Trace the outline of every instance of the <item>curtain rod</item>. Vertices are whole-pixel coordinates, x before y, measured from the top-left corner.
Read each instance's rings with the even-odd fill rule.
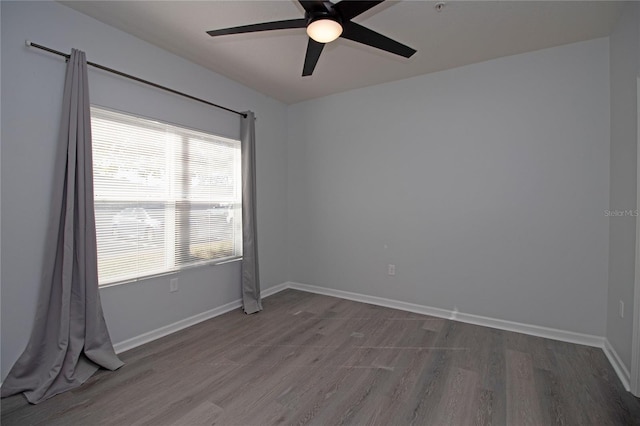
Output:
[[[149,81],[99,64],[87,61],[87,65],[133,80],[137,81],[174,94],[221,109],[231,112],[246,118],[247,114],[216,104],[200,98],[195,97],[190,95]],[[27,46],[37,48],[69,59],[70,55],[27,40],[26,43]]]

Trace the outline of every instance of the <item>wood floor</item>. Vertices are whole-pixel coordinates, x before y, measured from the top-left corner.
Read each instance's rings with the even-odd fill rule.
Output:
[[[2,425],[112,425],[311,424],[323,425],[356,424],[403,425],[407,424],[458,425],[474,424],[513,425],[640,425],[640,401],[624,390],[600,349],[570,344],[287,289],[264,300],[264,312],[246,317],[239,309],[120,355],[127,364],[116,372],[99,372],[80,388],[31,407],[21,395],[2,400]]]

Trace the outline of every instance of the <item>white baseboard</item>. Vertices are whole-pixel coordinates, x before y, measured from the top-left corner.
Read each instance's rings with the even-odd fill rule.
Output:
[[[229,312],[242,306],[242,301],[239,299],[221,306],[181,320],[171,324],[114,344],[115,353],[120,353],[150,342],[212,318],[216,317],[225,313]],[[262,298],[266,298],[287,288],[287,282],[271,287],[261,292]]]
[[[605,337],[521,323],[505,320],[481,316],[394,300],[328,288],[292,282],[287,282],[285,287],[288,288],[381,306],[412,312],[483,326],[556,340],[588,346],[601,348],[605,354],[625,389],[630,391],[630,373],[616,352]]]
[[[210,319],[241,307],[241,300],[238,299],[224,305],[181,320],[176,322],[142,334],[126,340],[114,344],[115,353],[120,353],[150,342],[199,323],[206,320]]]
[[[284,290],[288,288],[288,282],[285,282],[280,284],[267,288],[269,289],[261,290],[261,298],[265,298]]]
[[[336,297],[366,303],[427,315],[498,329],[515,332],[583,345],[602,348],[604,344],[604,337],[527,324],[470,314],[395,300],[366,295],[311,285],[289,282],[288,288]]]
[[[286,282],[271,287],[261,292],[262,297],[265,298],[287,289],[292,289],[324,295],[401,310],[483,326],[577,344],[602,348],[604,352],[626,390],[629,390],[630,375],[628,370],[606,338],[598,336],[527,324],[470,314],[406,302],[328,288],[294,282]],[[115,353],[120,353],[160,338],[241,307],[242,303],[239,299],[221,306],[126,340],[114,344]]]
[[[558,329],[516,322],[505,320],[462,313],[458,313],[457,317],[453,319],[468,323],[499,329],[516,332],[539,337],[571,343],[594,347],[602,348],[604,343],[604,337]]]
[[[293,282],[287,282],[288,288],[312,293],[319,294],[370,304],[397,309],[405,311],[444,318],[451,319],[451,311],[400,301],[344,291],[323,287]]]
[[[608,359],[626,390],[630,392],[630,375],[629,371],[625,365],[622,361],[617,353],[608,340],[609,339],[604,339],[603,350]]]

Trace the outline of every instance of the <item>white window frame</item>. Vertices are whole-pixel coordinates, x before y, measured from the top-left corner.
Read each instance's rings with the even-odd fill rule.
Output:
[[[171,181],[166,183],[166,195],[159,199],[149,199],[144,202],[151,203],[164,204],[163,241],[165,263],[162,269],[156,268],[152,271],[129,275],[119,278],[100,278],[100,288],[175,273],[179,271],[196,267],[216,265],[242,259],[242,215],[240,141],[179,125],[111,109],[96,105],[91,105],[92,121],[95,115],[103,119],[110,114],[120,115],[127,124],[147,129],[165,127],[174,131],[173,136],[182,138],[183,142],[178,144],[165,140],[165,146],[169,151],[186,146],[185,138],[189,138],[188,143],[193,144],[207,137],[218,141],[222,144],[229,144],[237,146],[237,154],[233,164],[233,185],[235,190],[232,199],[184,199],[175,193],[188,194],[188,179],[184,176],[180,182],[176,182],[176,167],[185,164],[175,157],[183,153],[173,152],[166,156],[166,174]],[[181,252],[176,249],[178,245],[177,239],[188,245],[186,253],[189,258],[193,258],[190,236],[176,233],[176,224],[178,219],[177,206],[179,202],[184,202],[190,206],[219,205],[229,204],[233,206],[232,235],[232,255],[200,260],[180,261],[179,256],[185,256],[184,248]],[[94,200],[96,211],[99,203],[119,203],[123,205],[134,200],[128,200],[126,195],[116,200],[102,197],[96,190]],[[96,151],[94,147],[94,180],[96,177]],[[185,213],[190,214],[198,210],[189,208]],[[177,190],[182,185],[184,192]],[[167,206],[173,203],[173,208]],[[97,254],[100,256],[100,246]],[[100,270],[100,257],[98,262]]]

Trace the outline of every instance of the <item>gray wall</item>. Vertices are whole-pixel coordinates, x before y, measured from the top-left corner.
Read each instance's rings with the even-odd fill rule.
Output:
[[[257,156],[258,226],[262,285],[266,288],[286,281],[286,105],[54,2],[2,2],[1,4],[2,122],[1,188],[2,192],[1,230],[2,351],[1,377],[5,377],[10,367],[26,345],[32,326],[43,258],[48,254],[43,252],[51,190],[50,185],[62,95],[65,66],[62,58],[24,46],[27,39],[67,52],[73,47],[86,51],[88,59],[239,110],[251,109],[256,112]],[[180,290],[169,294],[168,276],[102,289],[101,294],[107,323],[114,342],[119,342],[222,305],[240,297],[239,262],[219,266],[198,268],[179,273]],[[235,116],[141,86],[96,70],[90,70],[90,87],[92,103],[159,118],[205,130],[221,131],[226,134],[238,133],[239,121]]]
[[[609,39],[603,38],[504,58],[335,95],[290,106],[288,110],[288,177],[290,276],[293,281],[513,321],[602,336],[606,328],[608,249],[608,220],[603,212],[609,207]],[[397,276],[387,277],[387,263],[397,265]]]
[[[610,38],[611,154],[610,199],[610,210],[636,210],[637,190],[637,128],[638,124],[637,79],[640,74],[640,5],[636,2],[631,2],[626,5]],[[612,216],[609,222],[609,284],[608,293],[607,338],[629,370],[631,366],[635,264],[636,218],[632,216]],[[624,301],[625,307],[624,319],[619,316],[619,300]]]

